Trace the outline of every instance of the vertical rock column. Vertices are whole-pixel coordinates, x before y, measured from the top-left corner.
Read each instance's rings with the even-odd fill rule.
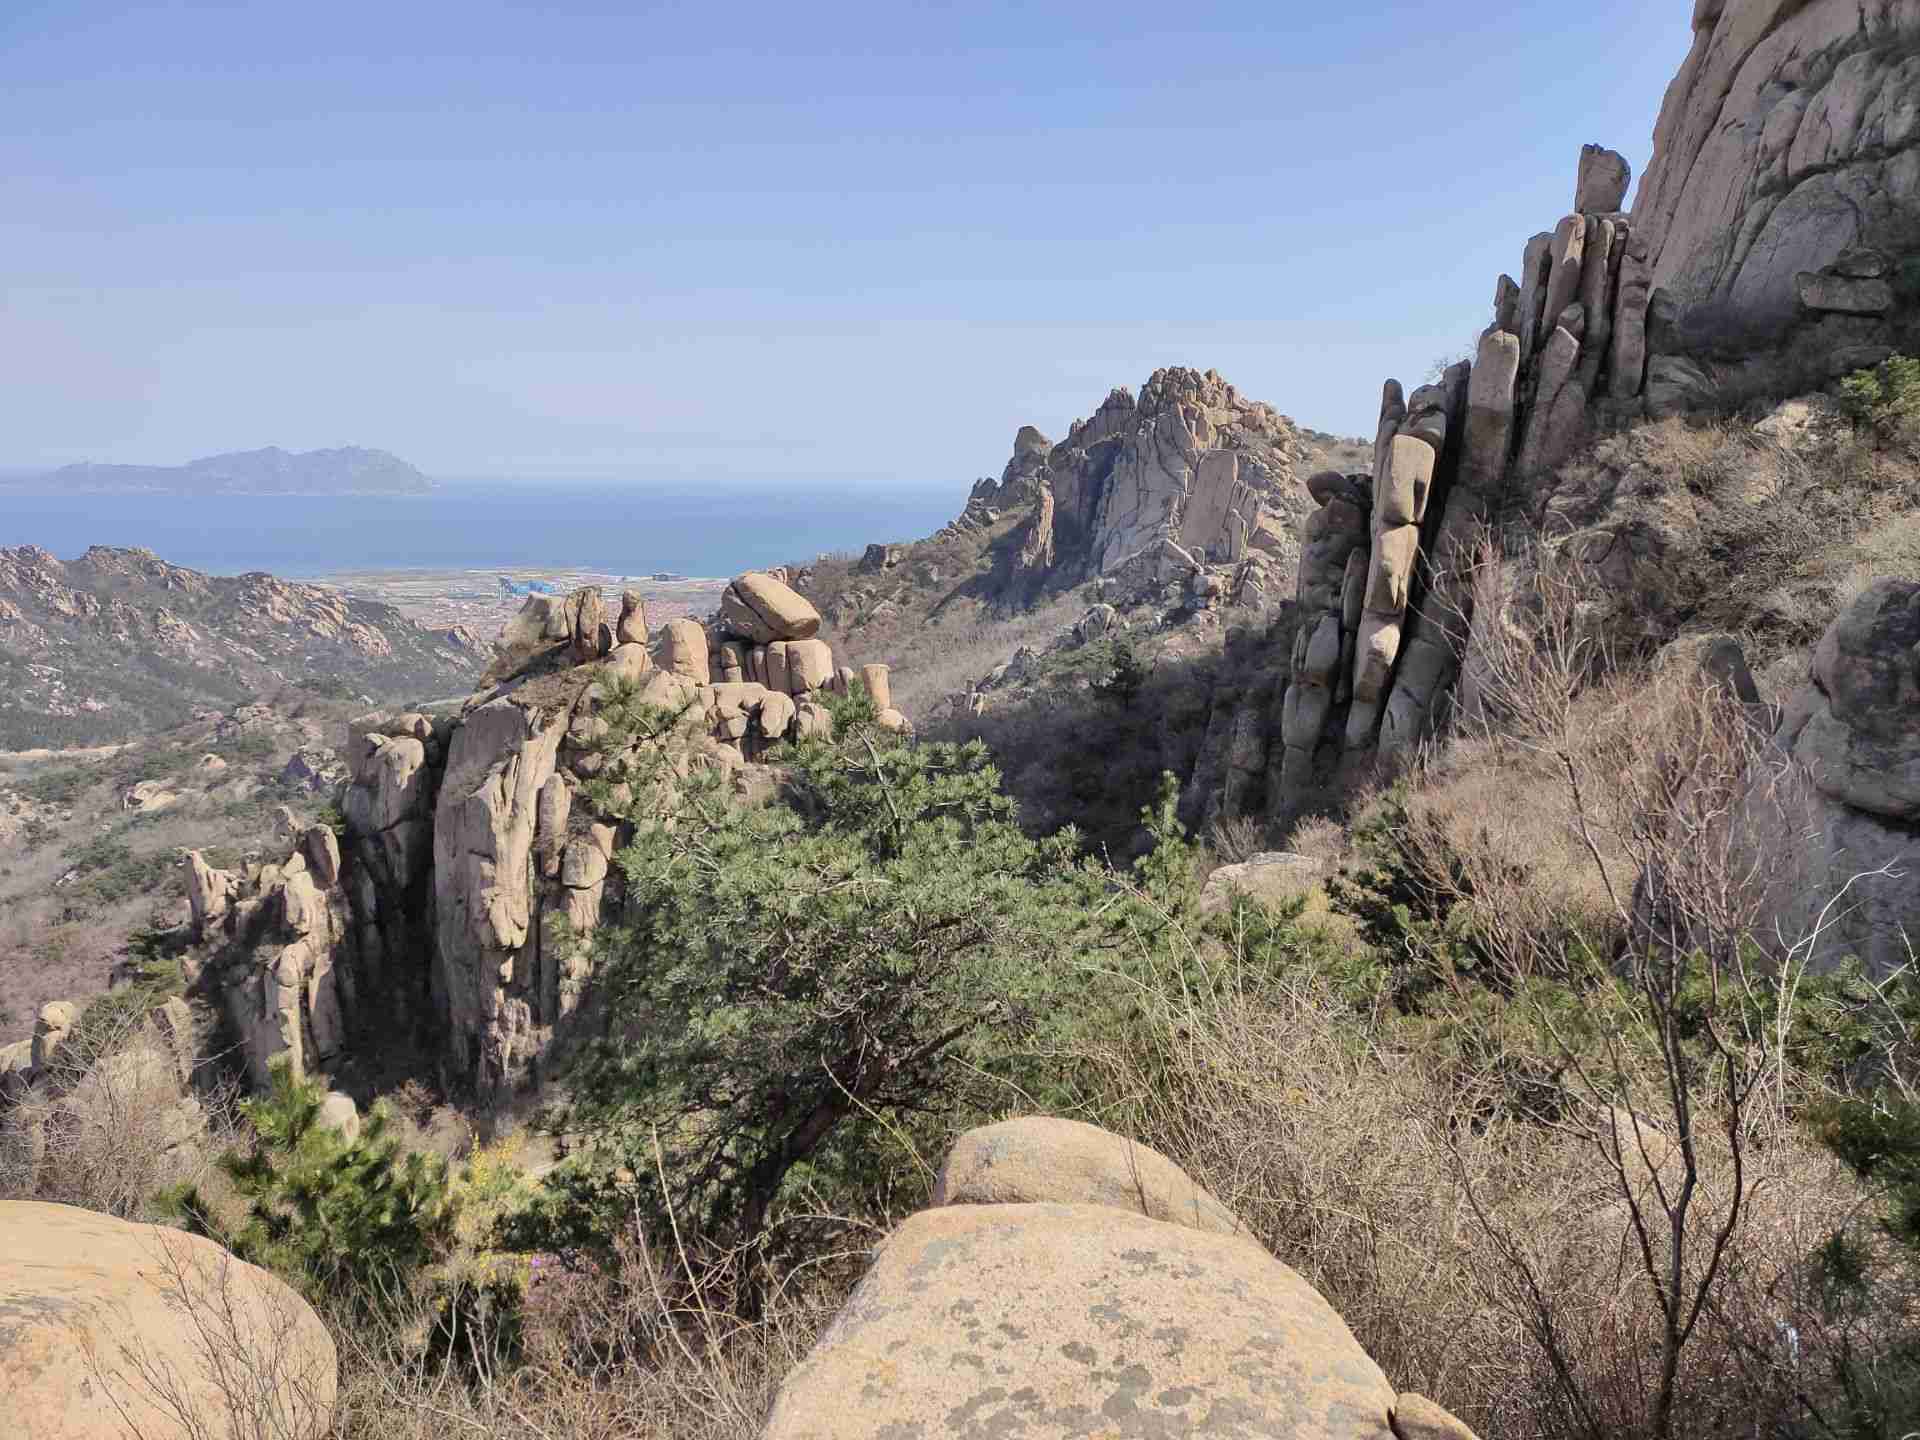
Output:
[[[1417,391],[1391,437],[1384,436],[1385,419],[1394,405],[1383,406],[1383,440],[1375,475],[1369,566],[1352,667],[1352,701],[1346,724],[1346,747],[1353,752],[1371,746],[1401,646],[1404,619],[1412,591],[1423,520],[1446,433],[1445,391],[1434,385]],[[1388,398],[1397,400],[1399,384],[1389,381]]]
[[[1314,475],[1306,485],[1320,507],[1305,520],[1297,591],[1300,622],[1295,632],[1290,681],[1283,700],[1280,811],[1297,808],[1313,784],[1313,755],[1336,700],[1336,677],[1348,674],[1343,664],[1343,606],[1350,566],[1357,560],[1362,581],[1367,551],[1368,509],[1365,477],[1347,477],[1331,471]]]
[[[1429,587],[1408,627],[1408,638],[1387,706],[1380,745],[1382,758],[1400,758],[1428,732],[1437,704],[1452,683],[1473,611],[1469,568],[1473,539],[1501,502],[1511,455],[1516,382],[1521,358],[1518,335],[1492,327],[1481,338],[1467,390],[1466,411],[1457,469],[1431,547]]]

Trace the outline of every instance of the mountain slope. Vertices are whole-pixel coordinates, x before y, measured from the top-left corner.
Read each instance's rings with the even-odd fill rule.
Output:
[[[36,546],[0,549],[0,749],[113,742],[183,722],[196,711],[286,687],[342,698],[418,699],[464,691],[485,661],[486,644],[466,631],[427,631],[388,605],[349,598],[327,587],[283,581],[262,573],[217,578],[169,564],[147,550],[95,547],[68,563]]]

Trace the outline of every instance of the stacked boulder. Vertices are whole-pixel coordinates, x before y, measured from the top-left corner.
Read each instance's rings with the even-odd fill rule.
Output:
[[[1491,320],[1474,353],[1407,397],[1396,380],[1384,386],[1371,474],[1316,473],[1305,487],[1318,507],[1303,524],[1291,675],[1268,768],[1267,809],[1282,818],[1296,816],[1327,781],[1385,762],[1398,764],[1430,731],[1455,683],[1473,606],[1470,554],[1481,528],[1522,488],[1562,459],[1588,434],[1597,403],[1614,396],[1638,406],[1645,361],[1644,307],[1622,289],[1621,268],[1632,227],[1620,209],[1631,173],[1623,156],[1589,145],[1580,156],[1573,213],[1527,242],[1521,280],[1500,276]]]
[[[890,1235],[838,1318],[780,1389],[762,1440],[855,1440],[926,1433],[1015,1434],[1046,1440],[1091,1434],[1315,1436],[1323,1440],[1473,1440],[1467,1427],[1422,1396],[1397,1393],[1329,1304],[1298,1274],[1272,1258],[1225,1207],[1164,1156],[1088,1124],[1038,1117],[987,1126],[961,1137],[938,1177],[931,1206]]]
[[[343,800],[344,837],[322,828],[299,835],[287,860],[232,873],[211,868],[197,852],[188,859],[193,929],[254,1078],[283,1056],[298,1074],[325,1068],[341,1050],[346,1025],[358,1019],[422,1026],[442,1040],[450,1066],[483,1094],[503,1094],[543,1079],[554,1051],[585,1021],[594,931],[625,902],[615,857],[626,820],[666,796],[635,795],[629,782],[594,789],[637,756],[612,750],[606,705],[626,696],[667,713],[668,787],[703,768],[752,790],[748,767],[778,742],[831,735],[824,695],[864,684],[889,728],[908,728],[891,701],[887,667],[837,668],[813,606],[773,574],[749,573],[733,581],[713,622],[674,619],[652,635],[638,594],[609,606],[597,589],[530,597],[502,633],[494,661],[457,718],[376,714],[351,720],[343,748],[350,774]]]

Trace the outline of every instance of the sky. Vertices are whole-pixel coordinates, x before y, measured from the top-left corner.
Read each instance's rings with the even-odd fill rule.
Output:
[[[1169,364],[1210,368],[1307,426],[1371,434],[1383,378],[1420,382],[1438,359],[1464,354],[1488,319],[1495,277],[1570,207],[1579,145],[1597,140],[1645,168],[1658,101],[1689,44],[1690,0],[1541,8],[1537,3],[1040,3],[495,3],[491,0],[252,0],[231,4],[0,0],[0,466],[42,468],[82,460],[169,464],[228,449],[362,444],[391,450],[438,477],[956,489],[1003,466],[1021,423],[1057,436],[1113,389]]]

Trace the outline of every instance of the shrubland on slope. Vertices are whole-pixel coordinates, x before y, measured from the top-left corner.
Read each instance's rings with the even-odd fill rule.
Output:
[[[464,630],[427,631],[387,605],[351,599],[327,587],[284,581],[263,573],[218,578],[167,563],[148,551],[97,546],[69,562],[31,545],[0,552],[0,750],[118,742],[184,722],[198,709],[249,700],[269,690],[301,689],[325,698],[404,695],[421,700],[463,692],[485,660],[485,643]]]
[[[334,1432],[726,1436],[1087,1435],[1898,1437],[1920,1425],[1920,1078],[1912,949],[1920,896],[1920,364],[1920,4],[1701,0],[1633,210],[1622,157],[1594,145],[1581,154],[1569,214],[1525,244],[1472,356],[1412,390],[1387,381],[1372,444],[1337,453],[1209,372],[1162,370],[1053,442],[1032,431],[940,536],[735,583],[718,617],[649,631],[636,599],[534,597],[459,714],[372,713],[348,725],[342,808],[243,864],[192,855],[173,969],[108,1009],[49,1007],[4,1064],[7,1172],[33,1194],[143,1202],[84,1163],[134,1113],[185,1124],[130,1145],[182,1221],[283,1272],[329,1315],[346,1359]],[[443,1174],[326,1083],[378,1090],[352,1052],[400,1028],[498,1145]],[[256,1090],[226,1163],[213,1165],[218,1107],[180,1101],[182,1015],[215,1032]],[[549,1102],[538,1181],[509,1162],[523,1105]],[[138,1080],[166,1104],[103,1106],[97,1096]],[[1032,640],[970,685],[954,665]]]

